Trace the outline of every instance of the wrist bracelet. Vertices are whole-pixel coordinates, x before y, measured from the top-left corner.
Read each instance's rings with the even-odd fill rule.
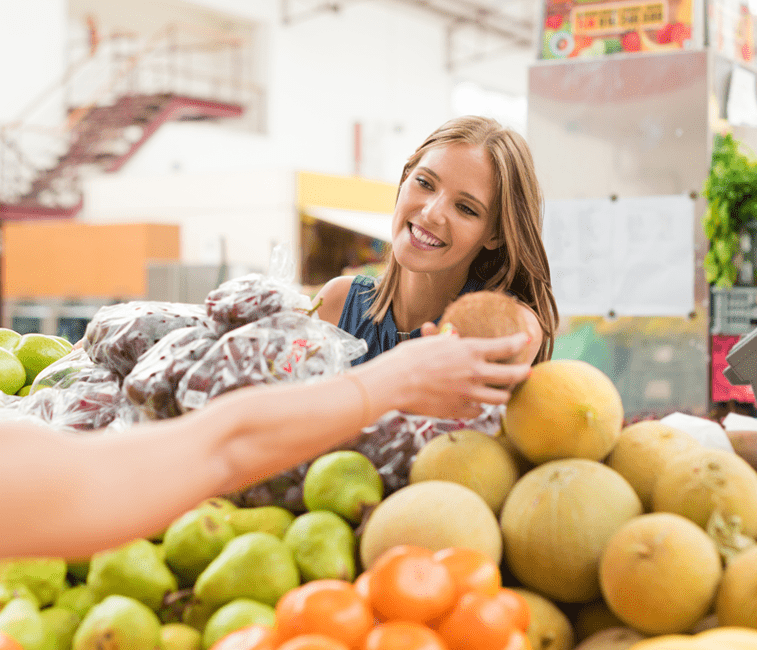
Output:
[[[361,422],[365,421],[367,424],[370,418],[370,398],[367,390],[361,381],[357,377],[350,373],[347,373],[343,376],[350,381],[358,390],[361,396],[363,413]]]

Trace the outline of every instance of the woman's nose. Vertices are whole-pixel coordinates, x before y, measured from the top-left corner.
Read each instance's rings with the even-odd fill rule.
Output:
[[[444,205],[443,198],[439,195],[435,195],[428,198],[425,202],[422,211],[424,217],[430,221],[439,222],[444,218]]]

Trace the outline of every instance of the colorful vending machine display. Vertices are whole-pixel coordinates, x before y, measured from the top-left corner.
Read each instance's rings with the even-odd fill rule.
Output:
[[[601,56],[627,52],[658,52],[692,47],[692,0],[546,0],[544,19],[541,59],[556,59],[580,56]]]

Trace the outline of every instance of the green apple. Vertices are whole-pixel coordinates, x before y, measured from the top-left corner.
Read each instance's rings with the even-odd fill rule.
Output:
[[[8,350],[12,350],[15,346],[22,335],[14,330],[7,328],[0,328],[0,348],[4,348]]]
[[[30,333],[21,336],[12,351],[21,363],[26,371],[26,384],[32,384],[36,375],[49,365],[69,353],[70,348],[63,344],[57,337],[36,333]]]
[[[16,394],[26,383],[26,371],[20,360],[10,351],[0,346],[0,391],[10,395]]]

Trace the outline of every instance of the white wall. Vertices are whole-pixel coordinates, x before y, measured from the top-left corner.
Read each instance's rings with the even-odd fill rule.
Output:
[[[63,77],[65,66],[64,55],[67,18],[65,0],[25,0],[21,2],[5,1],[0,9],[0,60],[2,64],[2,91],[0,95],[0,123],[4,124],[23,117],[22,113],[39,94]],[[33,115],[36,124],[57,124],[61,116],[60,102]]]

